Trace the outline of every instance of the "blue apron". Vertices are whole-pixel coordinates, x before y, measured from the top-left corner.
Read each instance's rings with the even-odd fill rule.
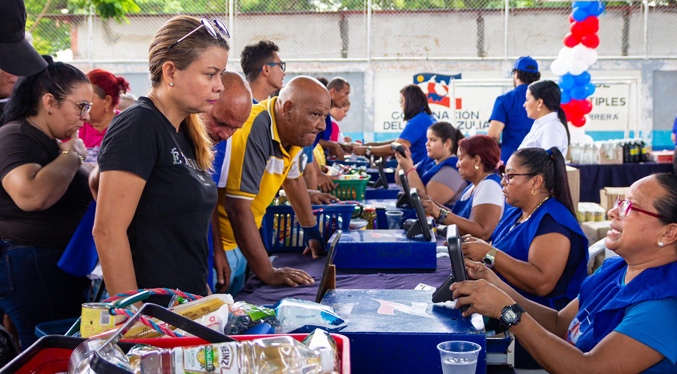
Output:
[[[472,204],[474,196],[474,192],[468,199],[464,200],[458,200],[454,205],[452,212],[458,216],[464,218],[469,219],[472,209]],[[485,178],[488,180],[494,181],[500,185],[501,181],[500,176],[496,174],[491,174]],[[475,185],[471,184],[462,192],[461,197]],[[504,216],[507,209],[507,203],[504,207]]]
[[[457,170],[456,165],[459,159],[455,156],[453,156],[437,164],[436,165],[435,160],[427,157],[422,161],[421,161],[417,167],[417,171],[423,184],[427,185],[430,180],[433,176],[439,172],[441,168],[445,166],[449,166]]]
[[[564,272],[551,293],[546,296],[538,296],[516,289],[521,294],[531,300],[555,309],[560,309],[567,305],[569,301],[577,297],[581,283],[587,275],[588,252],[587,247],[588,241],[580,226],[572,214],[556,198],[550,198],[537,209],[525,223],[514,225],[522,213],[521,209],[514,207],[509,208],[492,236],[493,246],[518,260],[528,262],[529,248],[537,232],[542,219],[546,214],[551,216],[556,222],[566,227],[579,237],[579,241],[571,240],[572,245]],[[573,246],[577,242],[581,245]]]
[[[579,311],[569,327],[566,340],[584,352],[592,350],[595,346],[618,326],[624,317],[628,306],[645,301],[677,298],[677,263],[675,262],[658,267],[646,269],[625,286],[623,280],[627,270],[627,265],[622,257],[613,257],[605,261],[598,271],[583,282],[580,289],[579,302]],[[674,367],[667,358],[652,367],[655,372],[662,368]]]

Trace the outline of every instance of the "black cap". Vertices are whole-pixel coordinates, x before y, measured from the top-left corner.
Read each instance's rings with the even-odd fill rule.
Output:
[[[0,69],[17,76],[25,76],[34,74],[43,70],[48,65],[45,60],[31,45],[25,38],[25,26],[27,17],[23,0],[0,0]]]

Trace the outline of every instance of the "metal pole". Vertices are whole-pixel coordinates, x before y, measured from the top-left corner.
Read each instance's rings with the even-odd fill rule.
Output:
[[[372,38],[371,34],[372,24],[372,0],[367,0],[367,61],[371,63],[371,48],[372,48],[371,44]]]
[[[235,40],[234,19],[234,0],[228,0],[229,18],[229,31],[231,35],[230,45],[231,49],[231,51],[235,51]]]
[[[93,37],[93,24],[94,6],[90,5],[89,9],[88,24],[88,38],[87,42],[88,46],[88,61],[90,66],[90,70],[94,68],[93,63],[93,44],[94,46]]]
[[[451,122],[454,128],[459,128],[457,127],[456,114],[456,80],[454,79],[450,79],[450,88],[451,100],[451,104],[450,106],[452,110],[451,117]]]
[[[509,16],[510,4],[510,0],[504,0],[505,8],[504,13],[505,11],[504,32],[504,56],[506,60],[508,57],[508,43],[509,29],[508,31],[509,25]]]
[[[643,34],[644,48],[644,59],[647,59],[648,55],[648,19],[649,5],[648,0],[643,0],[644,16]]]

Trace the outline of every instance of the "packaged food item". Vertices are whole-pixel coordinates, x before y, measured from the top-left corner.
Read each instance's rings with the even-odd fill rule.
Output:
[[[224,334],[229,335],[238,335],[243,333],[253,327],[263,323],[267,323],[276,328],[280,326],[280,322],[274,310],[264,307],[244,302],[237,302],[229,306],[229,312],[228,319],[223,331]]]
[[[337,331],[345,327],[345,321],[337,315],[332,307],[313,302],[290,298],[282,299],[274,308],[280,323],[280,328],[275,330],[278,333],[288,333],[303,327],[317,327],[331,331]]]
[[[327,355],[323,356],[318,350],[311,349],[302,343],[288,336],[273,336],[249,341],[221,343],[189,347],[180,347],[169,349],[159,349],[142,352],[140,356],[140,374],[168,373],[179,374],[217,373],[224,374],[256,373],[260,374],[297,373],[312,374],[331,373],[334,369],[334,362]]]

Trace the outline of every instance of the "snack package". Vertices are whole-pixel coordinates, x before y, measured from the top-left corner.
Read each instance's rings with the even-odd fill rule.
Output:
[[[309,348],[319,351],[321,356],[323,357],[323,361],[333,361],[334,365],[332,373],[339,371],[339,355],[336,342],[332,336],[326,331],[320,329],[316,329],[308,335],[302,342],[304,344]]]
[[[304,327],[310,329],[317,327],[331,331],[337,331],[345,327],[345,321],[337,315],[332,307],[313,302],[291,298],[287,298],[280,301],[274,308],[281,325],[279,329],[276,329],[276,333],[289,333]]]
[[[276,328],[281,325],[274,310],[264,307],[239,301],[229,306],[230,313],[228,316],[223,332],[227,335],[238,335],[243,333],[253,327],[263,323],[267,323]]]

